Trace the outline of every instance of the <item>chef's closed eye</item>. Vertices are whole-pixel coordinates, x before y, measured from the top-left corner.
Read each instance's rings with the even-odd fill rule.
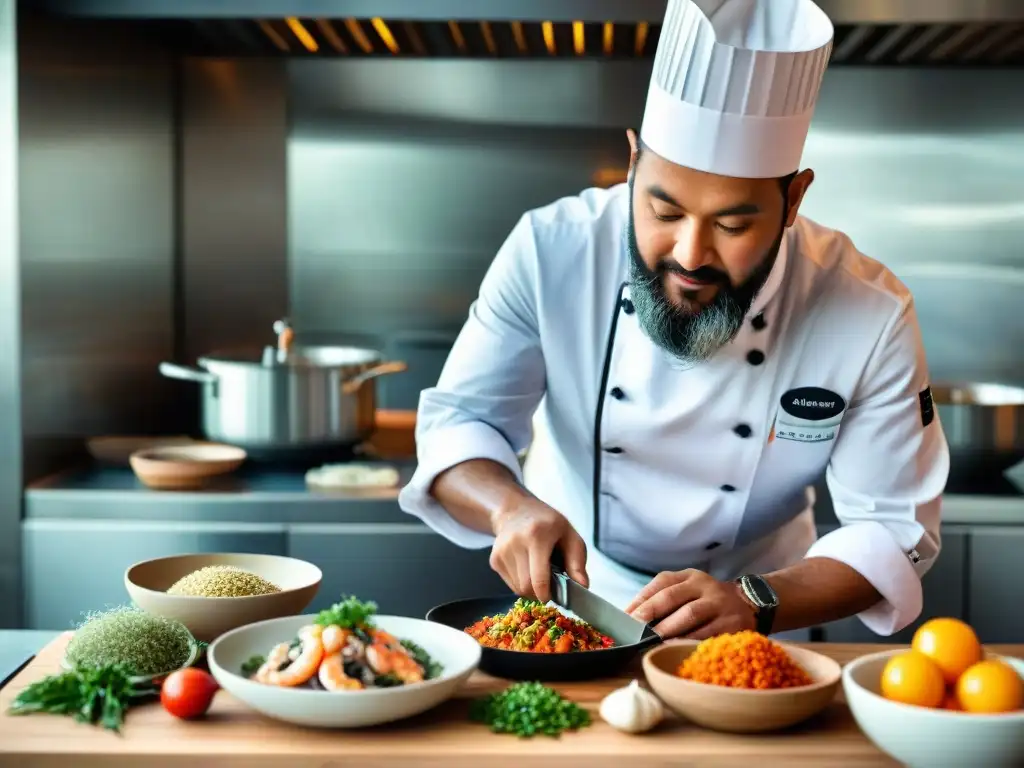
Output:
[[[678,208],[655,201],[649,206],[653,215],[657,220],[667,222],[672,221],[676,221],[682,218],[682,215]]]
[[[751,220],[741,221],[734,219],[718,220],[716,224],[721,231],[729,235],[738,236],[750,231],[752,224]]]

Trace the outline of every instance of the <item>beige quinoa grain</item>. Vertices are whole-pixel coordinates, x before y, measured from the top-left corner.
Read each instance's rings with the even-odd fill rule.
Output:
[[[191,573],[175,582],[166,592],[171,595],[205,597],[240,597],[262,595],[280,592],[281,588],[251,572],[233,566],[216,565],[205,567]]]

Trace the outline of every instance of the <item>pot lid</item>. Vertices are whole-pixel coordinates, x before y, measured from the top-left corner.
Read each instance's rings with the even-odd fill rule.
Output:
[[[330,368],[375,364],[383,358],[377,350],[357,347],[323,345],[325,346],[294,346],[284,354],[273,354],[273,348],[268,347],[272,354],[267,357],[265,349],[245,349],[215,352],[201,357],[198,361],[205,366],[210,364],[253,365],[264,367],[280,366]]]
[[[338,368],[371,365],[381,362],[382,357],[379,351],[367,348],[343,345],[294,345],[295,334],[287,319],[280,319],[272,325],[277,338],[277,347],[269,346],[259,349],[247,349],[215,352],[202,357],[199,362],[204,366],[221,364],[234,365],[255,365],[268,368],[282,366],[312,368]]]

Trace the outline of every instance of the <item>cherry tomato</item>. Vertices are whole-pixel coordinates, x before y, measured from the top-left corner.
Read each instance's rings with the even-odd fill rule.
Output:
[[[206,713],[219,686],[209,673],[194,667],[190,667],[173,672],[168,676],[161,687],[160,699],[165,710],[176,717],[184,719],[192,719],[200,717]]]

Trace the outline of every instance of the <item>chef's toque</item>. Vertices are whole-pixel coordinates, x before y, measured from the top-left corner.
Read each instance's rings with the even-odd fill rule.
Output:
[[[825,13],[810,0],[669,0],[657,48],[640,138],[653,152],[676,164],[720,175],[749,178],[781,177],[798,170],[807,132],[832,47],[833,27]]]

